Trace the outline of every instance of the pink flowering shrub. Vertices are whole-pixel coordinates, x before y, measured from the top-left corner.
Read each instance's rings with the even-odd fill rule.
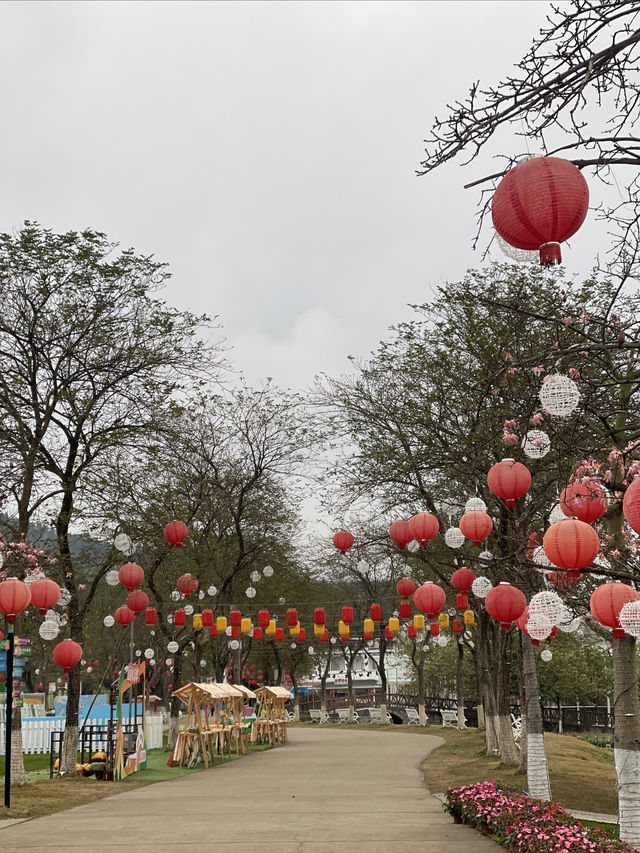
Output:
[[[449,790],[446,795],[446,809],[455,817],[491,835],[513,853],[633,853],[633,848],[626,844],[609,836],[599,829],[584,827],[558,804],[532,799],[525,793],[499,788],[493,780]]]

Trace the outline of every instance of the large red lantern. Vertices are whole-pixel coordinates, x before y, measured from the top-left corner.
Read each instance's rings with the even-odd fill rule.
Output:
[[[599,623],[613,629],[613,638],[624,638],[624,629],[620,627],[619,617],[622,607],[629,602],[640,600],[640,593],[628,585],[617,582],[610,582],[600,586],[592,593],[590,601],[590,609],[593,616]]]
[[[413,538],[417,539],[423,547],[427,545],[430,540],[436,536],[439,531],[439,523],[436,517],[430,513],[426,512],[415,514],[410,520],[410,524],[413,532]]]
[[[485,607],[490,616],[500,622],[501,628],[506,630],[510,628],[512,622],[517,621],[524,611],[526,604],[526,599],[523,593],[518,589],[505,582],[502,582],[489,591],[485,599]]]
[[[586,523],[592,523],[600,519],[606,511],[608,503],[608,498],[606,490],[597,480],[587,477],[572,483],[563,490],[559,499],[560,506],[564,514],[568,516],[573,516]]]
[[[631,527],[636,533],[640,534],[640,477],[638,477],[630,483],[625,492],[623,500],[623,512],[626,520]]]
[[[62,641],[55,646],[53,652],[54,662],[63,667],[65,672],[69,672],[70,668],[79,663],[82,658],[82,647],[73,640],[68,639]]]
[[[487,480],[489,488],[494,495],[504,500],[507,507],[514,507],[517,499],[525,495],[531,486],[531,474],[526,466],[512,459],[503,459],[502,461],[493,465],[489,470]]]
[[[404,578],[397,582],[396,588],[397,594],[406,599],[413,594],[416,588],[414,581],[409,578]]]
[[[446,595],[444,590],[439,586],[432,582],[427,582],[416,589],[413,598],[415,606],[422,612],[426,613],[429,619],[435,618],[442,609],[446,601]]]
[[[587,214],[589,199],[589,191],[586,181],[576,166],[566,159],[550,156],[532,158],[520,163],[508,171],[500,181],[492,199],[492,218],[495,229],[506,242],[515,248],[540,251],[540,263],[544,266],[561,263],[560,243],[570,238],[581,226]]]
[[[389,530],[389,537],[402,549],[415,538],[415,536],[412,524],[408,521],[404,520],[397,520],[390,525]]]
[[[468,592],[472,587],[473,582],[476,578],[475,572],[466,567],[461,567],[454,572],[451,578],[451,582],[454,588],[462,592]]]
[[[198,580],[193,577],[190,573],[186,573],[178,579],[176,586],[178,590],[184,595],[188,595],[197,591],[199,586]]]
[[[491,518],[486,512],[479,510],[472,510],[467,512],[460,518],[459,527],[462,534],[473,542],[474,546],[479,547],[483,539],[489,536],[493,529],[493,523]]]
[[[258,624],[261,628],[265,628],[269,626],[270,620],[270,611],[263,609],[258,612]]]
[[[31,599],[29,587],[21,581],[15,578],[11,578],[0,583],[0,611],[6,615],[7,622],[11,623],[15,621],[17,614],[26,608],[29,604]]]
[[[115,620],[124,628],[125,628],[134,621],[136,615],[126,604],[116,609],[114,616]]]
[[[314,611],[314,624],[320,626],[325,624],[326,620],[326,614],[324,608],[316,608]]]
[[[134,590],[127,595],[126,604],[135,614],[140,613],[147,608],[149,602],[149,598],[147,594],[140,590]]]
[[[550,526],[544,535],[543,542],[544,552],[553,565],[558,568],[570,570],[571,577],[575,577],[575,570],[584,568],[592,563],[599,553],[600,543],[596,531],[587,523],[573,519],[566,519]]]
[[[354,536],[348,531],[344,530],[340,530],[333,535],[333,545],[343,554],[353,546],[354,542]]]
[[[120,568],[118,572],[120,583],[127,587],[128,591],[132,591],[136,587],[140,585],[144,579],[144,571],[141,566],[135,563],[126,563]]]
[[[53,607],[58,603],[60,596],[60,586],[52,580],[47,578],[41,578],[32,583],[30,587],[31,604],[36,607],[41,615],[45,615],[47,610]]]
[[[383,616],[382,605],[375,603],[371,605],[370,612],[370,617],[374,622],[378,622],[382,621]]]
[[[165,540],[170,544],[177,547],[181,547],[182,542],[188,537],[188,528],[182,521],[176,520],[166,525],[163,532]]]
[[[155,625],[157,621],[157,610],[152,607],[147,607],[145,611],[145,624],[150,625]]]

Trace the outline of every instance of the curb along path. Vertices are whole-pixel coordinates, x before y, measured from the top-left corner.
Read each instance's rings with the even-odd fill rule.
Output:
[[[369,853],[384,853],[396,849],[409,853],[467,853],[471,846],[475,853],[497,853],[499,846],[470,827],[455,824],[424,786],[419,768],[426,755],[443,741],[440,737],[421,734],[311,728],[292,728],[289,745],[261,753],[253,753],[243,759],[170,782],[157,783],[53,815],[18,824],[3,831],[0,839],[7,849],[27,850],[31,853],[57,853],[79,850],[91,853],[164,853],[216,849],[227,853],[326,853],[331,850],[363,848]]]

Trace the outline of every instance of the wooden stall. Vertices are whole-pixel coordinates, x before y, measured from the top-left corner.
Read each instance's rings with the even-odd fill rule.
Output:
[[[215,762],[216,754],[224,756],[225,751],[231,758],[231,746],[232,726],[228,721],[233,718],[234,702],[241,700],[242,695],[239,691],[231,692],[227,689],[228,685],[223,685],[212,683],[189,683],[173,692],[186,706],[184,726],[177,739],[175,749],[169,762],[171,766],[195,766],[202,759],[206,767]]]
[[[268,743],[275,746],[288,742],[286,725],[288,721],[285,704],[292,699],[290,691],[282,686],[264,686],[254,691],[259,700],[256,707],[256,719],[252,729],[252,738],[253,742]]]

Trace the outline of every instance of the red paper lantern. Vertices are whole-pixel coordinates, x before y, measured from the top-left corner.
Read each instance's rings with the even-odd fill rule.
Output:
[[[456,594],[456,609],[464,611],[464,610],[468,609],[468,596],[466,592]]]
[[[298,623],[298,614],[296,609],[288,609],[286,615],[286,623],[288,627],[295,627]]]
[[[494,495],[504,500],[507,507],[515,506],[516,500],[527,493],[531,485],[531,474],[526,466],[511,459],[503,459],[502,461],[493,465],[489,470],[487,480],[489,488]]]
[[[415,515],[410,519],[410,523],[413,534],[413,538],[417,539],[424,548],[429,541],[435,537],[439,531],[439,523],[436,517],[430,513],[426,512],[422,512]]]
[[[284,629],[282,628],[276,628],[275,633],[275,641],[278,642],[282,642],[284,639]]]
[[[263,638],[263,629],[260,627],[255,627],[253,630],[252,634],[252,638],[257,641],[262,640]]]
[[[237,610],[231,610],[229,616],[229,622],[230,626],[235,627],[241,627],[242,615],[241,611]]]
[[[461,567],[454,572],[451,578],[451,582],[454,588],[462,592],[468,592],[472,587],[473,582],[476,578],[475,572],[466,567]]]
[[[218,635],[218,631],[217,627],[214,623],[209,629],[210,638],[211,637],[217,637]]]
[[[184,627],[186,624],[186,611],[181,608],[174,611],[174,626],[179,627]]]
[[[304,643],[306,640],[306,630],[305,628],[301,628],[296,639],[296,642],[300,643]]]
[[[589,199],[589,191],[586,181],[576,166],[567,159],[551,156],[533,158],[520,163],[508,171],[500,181],[492,198],[492,218],[495,229],[508,244],[517,248],[529,250],[540,250],[540,264],[544,266],[561,263],[560,243],[570,238],[581,226],[587,214]]]
[[[176,520],[166,525],[164,529],[164,538],[168,543],[177,547],[181,547],[182,542],[188,537],[188,527],[181,521]]]
[[[511,627],[511,623],[517,620],[522,614],[526,606],[526,599],[523,593],[518,589],[505,582],[501,582],[488,593],[485,599],[485,607],[490,616],[500,622],[501,628],[507,630]]]
[[[82,647],[73,640],[68,639],[62,641],[55,646],[53,652],[54,662],[63,667],[65,672],[69,672],[70,668],[79,663],[82,658]]]
[[[325,628],[324,632],[323,634],[319,636],[319,641],[325,643],[329,641],[329,634],[328,629]]]
[[[440,627],[438,622],[432,622],[430,625],[430,635],[433,636],[438,636],[440,633]]]
[[[239,627],[232,627],[231,630],[231,637],[235,639],[239,639],[241,636],[241,628]],[[284,629],[279,629],[282,630]]]
[[[442,609],[446,601],[446,595],[443,589],[439,586],[432,582],[428,582],[417,588],[413,597],[414,605],[422,612],[426,613],[429,619],[434,618]]]
[[[606,511],[608,504],[608,498],[606,490],[597,480],[588,477],[574,482],[565,488],[561,494],[559,501],[563,513],[568,516],[574,516],[586,523],[592,523],[600,519]]]
[[[15,578],[11,578],[0,583],[0,611],[6,615],[7,622],[11,623],[15,621],[16,615],[23,610],[29,605],[31,598],[29,587],[21,581]]]
[[[464,536],[472,540],[474,546],[479,547],[483,539],[487,538],[493,530],[493,523],[491,518],[486,512],[479,510],[472,510],[467,512],[460,518],[459,527]]]
[[[396,588],[397,594],[406,599],[415,592],[416,586],[412,579],[407,578],[403,578],[397,583]]]
[[[363,633],[363,637],[364,641],[368,642],[373,640],[373,634],[365,633]]]
[[[599,623],[613,629],[613,637],[618,638],[624,637],[624,629],[620,628],[619,619],[620,611],[625,604],[633,601],[640,600],[640,593],[628,585],[617,582],[610,582],[600,586],[592,593],[590,601],[590,609],[593,616]]]
[[[60,596],[60,586],[52,580],[47,578],[41,578],[32,583],[30,587],[31,604],[36,607],[41,615],[45,615],[47,610],[53,607],[58,603]]]
[[[265,628],[269,626],[270,620],[270,611],[262,609],[258,613],[258,624],[261,628]]]
[[[403,520],[397,520],[390,525],[389,530],[389,537],[402,549],[415,538],[412,525],[409,521]]]
[[[116,622],[125,628],[134,621],[136,615],[126,604],[116,609],[114,616]]]
[[[354,542],[354,536],[348,531],[344,530],[340,530],[333,535],[333,545],[343,554],[353,546]]]
[[[392,633],[387,625],[386,627],[385,625],[385,636],[386,640],[391,641],[395,636],[396,635]]]
[[[214,622],[214,615],[212,609],[204,609],[201,614],[202,623],[203,627],[211,627]]]
[[[149,598],[147,594],[140,590],[134,590],[127,595],[126,604],[135,614],[140,613],[147,608],[149,602]]]
[[[179,578],[177,582],[177,588],[183,595],[188,595],[198,590],[199,585],[198,580],[193,577],[190,573],[186,573]]]
[[[127,587],[128,591],[132,591],[136,587],[140,585],[144,579],[144,571],[141,566],[135,563],[126,563],[120,568],[118,572],[120,583]]]
[[[454,619],[452,622],[452,632],[456,634],[461,634],[463,629],[462,622],[460,619]]]
[[[155,625],[157,621],[157,612],[155,608],[151,607],[147,607],[145,614],[145,624],[150,625]]]
[[[399,614],[401,619],[407,619],[411,618],[411,603],[407,600],[402,600],[399,605]]]
[[[344,606],[342,609],[342,620],[345,624],[349,625],[349,624],[353,623],[353,607],[349,606]]]
[[[326,614],[324,608],[316,608],[314,611],[314,625],[324,625],[326,621]]]
[[[546,555],[554,566],[563,569],[581,569],[591,564],[598,555],[600,547],[599,539],[595,530],[585,522],[573,519],[566,519],[550,526],[543,537],[543,547]]]
[[[630,483],[625,492],[623,500],[623,512],[626,520],[631,527],[635,532],[640,534],[640,477],[638,477]]]
[[[382,605],[375,603],[371,605],[370,612],[370,617],[374,622],[378,622],[382,621],[383,615]]]
[[[414,638],[417,636],[417,632],[416,628],[412,625],[409,625],[407,629],[407,634],[409,638]]]

